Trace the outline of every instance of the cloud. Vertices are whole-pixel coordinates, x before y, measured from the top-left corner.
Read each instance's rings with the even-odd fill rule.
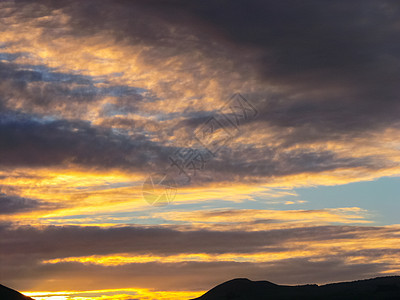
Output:
[[[206,289],[215,284],[233,277],[245,276],[254,279],[265,279],[280,283],[303,283],[316,282],[320,283],[371,277],[397,268],[398,246],[398,228],[392,227],[322,226],[252,232],[244,231],[217,231],[203,230],[181,231],[179,227],[171,228],[128,226],[118,228],[84,227],[73,226],[19,227],[4,225],[1,229],[0,253],[4,258],[3,270],[8,274],[7,283],[27,289],[45,290],[49,288],[45,279],[53,278],[52,287],[61,290],[80,290],[101,289],[106,283],[108,288],[123,288],[132,287],[132,280],[137,288],[153,288],[161,290],[189,290]],[[120,255],[122,264],[106,264],[107,257],[113,254]],[[209,254],[206,261],[196,261],[195,256]],[[136,257],[138,261],[122,260],[128,255]],[[96,258],[84,260],[93,255],[101,255]],[[58,258],[62,259],[54,262],[43,262]],[[67,260],[71,257],[79,257],[75,260]],[[139,262],[142,255],[145,259]]]
[[[153,288],[166,291],[171,290],[205,290],[231,278],[243,276],[255,280],[263,280],[267,279],[273,282],[283,284],[325,282],[344,280],[353,280],[372,277],[385,268],[385,264],[377,264],[373,263],[346,265],[342,259],[337,258],[318,262],[311,262],[306,259],[286,260],[269,264],[258,264],[231,262],[194,263],[190,262],[169,264],[152,263],[132,264],[119,267],[108,267],[92,265],[87,266],[74,263],[66,263],[53,265],[39,266],[32,269],[20,276],[19,285],[29,278],[35,278],[34,280],[24,283],[24,289],[33,289],[42,290],[49,287],[42,282],[51,274],[63,273],[52,286],[54,289],[83,290],[98,289],[105,287],[122,289],[131,286],[133,281],[138,288]],[[18,270],[12,270],[9,274],[15,277]],[[16,284],[14,280],[8,279],[11,283]],[[213,270],[211,275],[209,269]]]
[[[240,91],[258,108],[258,117],[241,127],[241,132],[199,176],[198,184],[238,181],[256,183],[283,178],[282,182],[294,181],[295,176],[326,173],[334,174],[329,182],[336,183],[332,178],[347,169],[346,181],[398,174],[399,159],[393,146],[381,141],[388,130],[399,131],[398,79],[400,74],[395,67],[399,61],[396,41],[398,5],[393,1],[342,2],[312,1],[306,4],[289,1],[282,3],[271,1],[236,1],[228,3],[224,1],[192,3],[180,1],[104,1],[100,4],[89,0],[83,4],[77,1],[42,1],[38,4],[7,2],[7,6],[23,8],[17,11],[5,10],[6,19],[16,25],[13,30],[3,27],[9,40],[4,53],[8,63],[2,63],[3,76],[12,83],[3,87],[8,107],[29,113],[36,112],[42,117],[79,118],[92,124],[116,129],[127,134],[140,134],[159,145],[151,144],[161,153],[153,153],[154,165],[161,169],[168,163],[167,153],[171,144],[180,147],[190,145],[194,130],[216,111],[233,92]],[[23,28],[29,24],[37,34],[34,38],[26,37]],[[144,158],[147,144],[132,154]],[[123,165],[116,158],[113,163],[105,163],[104,167]],[[25,50],[16,54],[12,41]],[[70,50],[73,61],[62,54]],[[26,69],[29,59],[36,68]],[[76,162],[85,164],[84,160],[72,158]],[[122,151],[121,160],[129,154]],[[91,164],[102,164],[93,158]],[[93,153],[93,148],[80,150]]]
[[[26,255],[28,250],[33,257],[45,259],[60,258],[72,256],[83,256],[128,253],[146,255],[168,255],[186,253],[207,253],[211,254],[234,253],[256,253],[262,251],[278,252],[285,250],[284,242],[320,242],[331,241],[352,242],[367,235],[381,239],[385,237],[390,241],[396,241],[397,228],[342,226],[322,226],[254,231],[233,230],[229,231],[195,230],[179,230],[179,227],[172,228],[132,226],[104,228],[93,226],[47,226],[40,228],[25,226],[20,227],[8,227],[2,228],[2,254],[13,256]],[[14,239],[18,235],[18,239]]]
[[[41,167],[62,166],[67,167],[72,165],[97,169],[118,169],[133,172],[149,172],[152,166],[159,168],[167,167],[170,161],[168,157],[172,157],[178,148],[151,140],[144,134],[138,132],[134,135],[127,135],[106,127],[94,126],[85,121],[47,120],[43,121],[31,116],[8,111],[2,114],[4,119],[0,124],[1,129],[0,139],[5,142],[1,146],[2,155],[0,159],[0,164],[6,167]],[[353,157],[349,156],[341,157],[333,151],[319,151],[303,149],[295,149],[283,152],[277,149],[270,149],[266,147],[259,149],[253,149],[249,146],[239,146],[230,151],[221,152],[218,158],[207,164],[204,170],[198,172],[197,183],[214,181],[219,182],[238,181],[259,182],[264,178],[276,176],[281,177],[305,173],[316,174],[328,171],[362,168],[368,171],[383,170],[396,165],[376,155]],[[241,155],[245,151],[247,156]]]
[[[264,201],[272,187],[284,188],[317,184],[333,185],[400,174],[399,136],[400,56],[399,22],[400,6],[395,0],[312,1],[211,0],[199,1],[169,0],[41,1],[1,1],[0,6],[0,30],[3,42],[0,47],[0,149],[1,183],[5,193],[0,196],[1,219],[14,222],[0,224],[0,255],[5,259],[2,267],[9,283],[22,288],[49,289],[49,280],[55,289],[90,289],[131,287],[133,282],[139,286],[161,289],[204,289],[236,276],[286,283],[324,282],[390,274],[398,269],[398,227],[348,226],[369,222],[367,212],[357,208],[287,211],[235,210],[150,213],[150,221],[165,224],[159,226],[121,225],[122,221],[134,219],[130,214],[139,207],[130,200],[138,197],[140,180],[148,171],[166,169],[171,154],[192,148],[194,131],[215,114],[232,94],[239,92],[257,108],[258,116],[241,125],[237,133],[198,174],[191,186],[182,187],[177,203],[216,199]],[[40,224],[78,222],[96,224],[96,226],[16,226],[23,223]],[[48,211],[63,202],[65,211],[52,213]],[[118,257],[122,263],[116,265],[104,263]],[[35,217],[22,215],[30,210]],[[146,260],[132,263],[132,258]],[[120,225],[106,227],[115,221]],[[199,254],[203,259],[190,259]]]
[[[133,111],[139,101],[144,101],[144,98],[136,88],[127,86],[109,84],[106,78],[59,72],[54,68],[43,65],[16,64],[9,60],[3,60],[0,64],[0,77],[3,81],[0,85],[0,95],[1,107],[3,111],[12,110],[17,110],[23,113],[32,114],[43,117],[75,119],[79,118],[83,119],[87,118],[89,114],[93,116],[114,115]],[[16,53],[15,57],[23,57],[23,54]]]
[[[172,221],[178,224],[191,224],[192,227],[210,230],[225,230],[229,231],[234,230],[259,231],[265,230],[291,228],[295,227],[324,225],[335,224],[367,224],[372,222],[368,220],[368,212],[357,207],[316,210],[268,210],[246,209],[237,210],[223,209],[202,211],[200,210],[184,211],[162,212],[153,214],[152,217],[156,218],[160,218],[166,221]]]
[[[3,193],[0,193],[0,215],[16,214],[16,213],[32,211],[37,210],[49,210],[58,208],[60,205],[53,204],[44,202],[36,199],[32,199],[20,197],[12,195],[7,195]]]
[[[113,132],[111,129],[91,126],[88,122],[59,120],[51,121],[39,121],[29,117],[7,113],[0,124],[1,128],[0,139],[5,142],[0,146],[2,154],[0,164],[6,167],[28,166],[32,167],[47,166],[68,166],[68,164],[76,164],[94,168],[101,168],[140,169],[152,158],[149,149],[153,148],[159,157],[164,150],[142,136],[137,136],[136,140]]]

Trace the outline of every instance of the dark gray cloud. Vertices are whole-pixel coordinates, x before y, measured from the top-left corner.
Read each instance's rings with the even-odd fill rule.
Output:
[[[178,148],[151,141],[146,135],[139,132],[131,135],[107,127],[93,126],[88,122],[62,120],[44,121],[28,115],[9,111],[1,114],[2,120],[0,124],[0,165],[13,168],[18,167],[81,166],[97,169],[118,169],[130,171],[140,171],[149,172],[167,167],[170,163],[169,156],[174,157],[175,152]],[[378,154],[356,158],[339,156],[334,151],[323,151],[304,149],[285,150],[281,147],[265,147],[258,149],[254,149],[249,145],[235,145],[235,148],[224,148],[218,153],[218,157],[206,163],[204,170],[198,172],[194,179],[193,184],[199,184],[210,181],[227,181],[231,180],[252,181],[262,180],[269,177],[299,174],[304,172],[315,173],[345,168],[354,168],[361,167],[372,171],[393,166]]]
[[[229,80],[229,72],[238,71],[243,82],[252,79],[256,84],[251,91],[243,91],[260,112],[251,125],[259,132],[273,131],[280,145],[253,149],[245,145],[235,145],[234,149],[219,153],[219,159],[207,166],[210,174],[203,173],[203,180],[229,180],[259,177],[281,176],[306,172],[319,172],[344,168],[362,167],[368,170],[390,167],[395,164],[378,155],[352,158],[352,153],[338,154],[329,151],[311,150],[306,145],[314,142],[339,141],[350,142],[359,137],[366,137],[391,127],[399,128],[400,107],[398,82],[400,78],[399,31],[397,21],[400,13],[398,3],[391,0],[343,1],[313,0],[306,3],[290,0],[280,2],[251,0],[189,2],[178,0],[156,1],[56,1],[44,0],[40,9],[27,5],[30,1],[17,2],[22,8],[18,13],[20,18],[33,18],[49,14],[58,8],[71,17],[64,29],[58,32],[51,29],[54,25],[42,20],[38,24],[54,36],[61,35],[88,37],[103,33],[114,39],[112,43],[144,46],[140,58],[157,67],[161,61],[187,53],[199,52],[216,62],[222,57],[231,61],[231,69],[224,71],[228,78],[217,80]],[[100,116],[105,118],[103,126],[132,127],[143,136],[155,134],[144,130],[145,126],[136,121],[112,118],[114,114],[136,112],[138,102],[144,101],[143,96],[133,88],[123,86],[106,89],[93,88],[96,78],[63,74],[44,69],[20,70],[12,62],[16,57],[8,55],[9,64],[2,63],[0,75],[6,80],[2,94],[2,108],[7,107],[9,99],[24,99],[24,110],[53,107],[68,111],[73,102],[80,107],[72,111],[78,114],[85,110],[81,103],[95,102],[99,95],[116,95],[118,100],[105,106]],[[84,129],[85,134],[68,130],[64,136],[54,123],[50,125],[33,125],[52,135],[43,144],[30,142],[32,151],[44,151],[46,143],[64,145],[58,150],[50,151],[46,161],[39,156],[38,165],[45,161],[54,164],[69,160],[79,164],[101,165],[105,167],[140,166],[150,161],[145,154],[157,149],[151,156],[153,164],[160,168],[167,164],[169,149],[154,143],[143,143],[139,146],[120,136],[117,142],[101,129]],[[170,119],[181,117],[185,119],[158,134],[164,138],[173,137],[177,130],[184,129],[189,134],[212,114],[215,106],[209,112],[188,110],[181,115],[165,116]],[[21,165],[29,160],[18,151],[14,143],[7,152],[11,157],[9,165],[19,160]],[[89,140],[92,133],[97,136],[95,143],[79,142],[75,139]],[[23,138],[31,142],[30,134],[37,134],[30,129]],[[8,140],[16,129],[11,126],[7,135]],[[182,66],[189,69],[199,63],[193,58],[193,65]],[[303,143],[305,148],[286,149]],[[79,84],[80,88],[71,88],[67,83]],[[223,73],[210,73],[210,79],[217,75]],[[36,83],[28,88],[26,82]],[[135,156],[134,163],[127,158]],[[274,86],[274,93],[267,88]],[[34,164],[33,157],[28,164]]]
[[[2,154],[0,158],[0,164],[4,167],[31,166],[47,166],[76,164],[96,168],[114,168],[139,170],[150,161],[158,158],[167,160],[167,153],[165,149],[150,141],[146,137],[139,134],[135,136],[126,136],[107,128],[91,126],[88,122],[59,120],[53,121],[38,121],[30,116],[19,114],[3,113],[0,125],[0,150]]]
[[[400,78],[400,34],[397,22],[400,12],[399,4],[394,0],[343,1],[313,0],[305,3],[292,0],[280,1],[239,0],[190,2],[177,0],[163,1],[104,1],[100,4],[90,1],[84,3],[71,1],[44,1],[49,7],[62,8],[73,17],[71,35],[92,35],[102,31],[111,30],[117,40],[135,44],[139,43],[155,46],[147,56],[155,60],[175,56],[193,49],[215,57],[222,56],[231,58],[234,68],[241,71],[243,65],[258,72],[258,81],[278,87],[285,92],[274,95],[262,93],[260,97],[268,100],[260,103],[260,119],[275,126],[296,128],[288,143],[294,143],[302,138],[310,140],[340,138],[390,126],[397,122],[400,111],[398,82]],[[249,72],[241,74],[244,81]],[[187,36],[197,37],[189,42]],[[174,35],[169,28],[174,28]]]
[[[283,242],[328,241],[343,239],[348,241],[368,234],[381,237],[394,237],[398,230],[377,227],[335,226],[302,227],[291,229],[280,229],[265,231],[220,231],[198,230],[180,231],[179,227],[173,228],[128,226],[119,228],[111,228],[68,226],[48,226],[41,229],[25,226],[23,227],[4,227],[0,233],[2,237],[0,253],[6,255],[25,255],[28,250],[31,255],[37,255],[43,259],[58,258],[71,256],[102,255],[121,253],[168,255],[184,253],[207,253],[211,254],[236,253],[277,252],[287,250],[286,246],[282,246]]]
[[[264,147],[261,151],[254,149],[250,146],[236,147],[233,151],[217,153],[219,154],[217,159],[213,160],[212,164],[207,165],[207,171],[218,176],[222,176],[226,178],[232,176],[246,177],[247,176],[262,177],[282,176],[298,174],[306,172],[309,173],[316,173],[344,168],[354,168],[361,167],[372,170],[377,170],[391,165],[378,155],[372,155],[359,158],[354,158],[349,155],[348,157],[341,157],[332,151],[315,151],[304,148],[292,150],[285,150],[280,147]],[[210,174],[204,174],[204,176],[210,176]]]
[[[136,263],[120,266],[109,267],[96,265],[86,265],[75,263],[61,263],[53,265],[35,265],[28,269],[16,266],[8,269],[8,277],[5,283],[10,286],[15,286],[23,290],[28,290],[40,285],[40,282],[57,276],[57,280],[52,284],[53,288],[60,290],[64,289],[71,290],[95,290],[103,288],[126,288],[131,287],[133,281],[136,287],[160,290],[206,290],[225,281],[235,278],[249,278],[253,280],[267,280],[282,284],[293,284],[322,283],[349,280],[365,279],[375,277],[389,265],[382,263],[371,263],[347,265],[343,259],[339,258],[324,259],[315,263],[308,258],[281,260],[273,263],[205,262],[159,263]]]
[[[71,164],[100,169],[114,168],[135,171],[151,171],[153,167],[161,169],[170,163],[169,158],[177,149],[163,144],[151,141],[146,135],[139,132],[132,135],[117,131],[107,127],[93,126],[88,122],[63,120],[45,121],[34,116],[5,110],[1,115],[0,129],[0,150],[2,154],[0,158],[0,164],[4,167],[68,166]],[[259,180],[266,177],[291,175],[306,172],[316,173],[341,168],[349,168],[362,167],[374,171],[391,165],[378,155],[371,155],[358,158],[346,157],[341,157],[330,151],[321,151],[305,149],[285,150],[281,147],[264,147],[260,149],[254,149],[249,145],[235,145],[233,149],[227,148],[223,149],[218,153],[218,157],[208,164],[204,171],[198,172],[197,183],[204,181],[251,180]],[[131,126],[136,126],[134,121]]]
[[[213,285],[235,277],[246,277],[256,280],[269,280],[279,283],[318,283],[374,277],[391,266],[386,262],[366,262],[349,264],[345,259],[362,255],[374,259],[396,254],[393,249],[386,248],[349,251],[339,248],[341,241],[353,241],[368,236],[374,239],[396,238],[399,231],[393,228],[372,227],[331,226],[287,229],[255,232],[235,231],[207,231],[203,230],[181,231],[177,228],[143,227],[132,227],[112,228],[67,226],[48,226],[41,229],[27,226],[17,228],[6,224],[0,227],[0,252],[2,259],[2,269],[7,275],[7,283],[27,290],[48,278],[57,279],[58,289],[99,289],[99,287],[116,288],[131,287],[133,281],[136,286],[165,290],[184,289],[206,289]],[[237,262],[229,261],[199,262],[189,261],[169,263],[154,262],[148,263],[133,263],[116,266],[105,266],[89,264],[71,263],[41,264],[41,260],[74,256],[103,255],[120,253],[165,255],[195,253],[221,254],[226,253],[252,253],[263,252],[278,253],[290,250],[306,250],[308,244],[314,242],[331,244],[336,240],[335,254],[327,253],[298,258],[289,258],[268,262]],[[304,242],[296,247],[295,242]],[[290,247],[283,246],[286,241]]]
[[[45,202],[40,200],[21,197],[13,195],[7,195],[3,193],[0,193],[0,215],[15,214],[13,213],[27,212],[31,211],[44,209],[48,210],[51,209],[55,209],[61,207],[59,204],[54,204]]]

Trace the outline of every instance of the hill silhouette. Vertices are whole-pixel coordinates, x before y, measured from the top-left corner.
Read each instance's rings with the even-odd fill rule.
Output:
[[[35,300],[31,298],[26,296],[12,289],[7,287],[0,284],[0,299],[3,300]]]
[[[244,278],[234,279],[221,284],[215,287],[200,297],[192,300],[273,300],[293,299],[300,300],[305,299],[310,300],[325,299],[323,300],[338,299],[345,300],[349,299],[354,300],[368,299],[391,300],[400,300],[400,276],[392,276],[349,282],[345,282],[329,284],[319,286],[315,284],[309,285],[291,286],[279,285],[266,281],[253,281]]]

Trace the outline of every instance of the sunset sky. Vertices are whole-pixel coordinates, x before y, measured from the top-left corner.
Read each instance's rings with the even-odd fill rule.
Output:
[[[2,0],[0,4],[0,283],[42,300],[187,299],[197,297],[217,284],[238,277],[284,284],[326,283],[400,274],[400,2],[396,0],[285,0],[281,1],[259,0],[61,0],[17,1]],[[196,167],[185,162],[191,152],[199,156]]]

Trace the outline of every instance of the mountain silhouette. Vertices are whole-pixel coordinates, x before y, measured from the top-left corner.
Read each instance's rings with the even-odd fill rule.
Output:
[[[0,284],[0,299],[3,300],[35,300],[31,298],[26,296],[12,289],[7,287]]]
[[[202,296],[191,300],[274,300],[293,299],[300,300],[304,299],[311,300],[323,299],[325,300],[336,299],[345,300],[349,299],[354,300],[368,299],[387,300],[400,300],[400,276],[393,276],[389,277],[382,277],[371,279],[348,282],[334,283],[319,286],[315,284],[292,286],[279,285],[266,281],[253,281],[244,278],[234,279],[221,284],[213,288]]]

